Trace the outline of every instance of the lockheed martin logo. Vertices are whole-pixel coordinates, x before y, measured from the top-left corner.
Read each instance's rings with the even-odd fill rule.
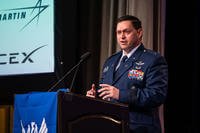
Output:
[[[31,57],[34,53],[43,47],[47,45],[42,45],[44,46],[41,46],[35,49],[28,53],[26,52],[21,52],[5,53],[0,53],[0,65],[13,64],[18,64],[30,62],[28,63],[34,63],[34,61]],[[22,57],[24,58],[19,58]]]
[[[38,0],[35,5],[36,6],[24,7],[20,8],[16,8],[0,10],[0,21],[7,21],[14,20],[27,19],[27,13],[28,15],[27,11],[30,10],[30,17],[28,17],[29,21],[20,29],[20,31],[27,27],[29,24],[35,20],[37,20],[37,24],[38,23],[40,15],[48,6],[49,8],[49,5],[42,5],[42,0]]]

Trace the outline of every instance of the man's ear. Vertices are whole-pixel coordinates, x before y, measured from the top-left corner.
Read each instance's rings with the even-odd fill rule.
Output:
[[[143,30],[144,29],[140,28],[137,30],[138,36],[141,40],[143,35]]]

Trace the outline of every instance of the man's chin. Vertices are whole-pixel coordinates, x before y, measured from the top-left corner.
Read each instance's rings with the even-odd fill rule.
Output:
[[[124,50],[130,49],[126,46],[124,45],[123,45],[121,45],[121,49]]]
[[[121,44],[120,46],[122,50],[128,49],[127,48],[126,44]]]
[[[130,47],[121,47],[121,50],[126,51],[128,53],[134,48]]]

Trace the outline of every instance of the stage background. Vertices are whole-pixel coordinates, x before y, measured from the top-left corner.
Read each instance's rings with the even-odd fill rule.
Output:
[[[88,0],[84,1],[76,0],[68,0],[66,5],[64,0],[57,0],[55,3],[56,12],[55,39],[56,44],[55,46],[56,50],[55,65],[55,72],[46,74],[23,75],[6,77],[0,77],[0,104],[11,105],[13,104],[13,95],[16,93],[25,93],[31,91],[47,91],[58,79],[78,62],[81,55],[89,50],[92,54],[91,58],[82,64],[78,73],[74,86],[74,92],[77,93],[84,94],[86,90],[90,88],[91,83],[97,83],[99,78],[100,64],[100,48],[102,8],[103,6],[101,0]],[[199,96],[199,52],[200,54],[199,47],[200,42],[198,33],[200,20],[200,4],[198,0],[193,0],[184,2],[182,1],[167,0],[166,3],[165,52],[165,56],[169,65],[169,88],[168,97],[165,106],[165,125],[166,133],[178,132],[185,133],[196,133],[200,132],[199,124],[200,122],[200,111],[198,108],[200,99]],[[70,85],[73,73],[55,88],[66,87]]]

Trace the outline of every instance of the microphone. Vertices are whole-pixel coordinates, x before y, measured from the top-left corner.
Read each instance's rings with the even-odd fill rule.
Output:
[[[89,52],[84,53],[81,57],[80,63],[81,62],[87,59],[91,56],[91,53]]]
[[[49,92],[51,92],[63,79],[67,76],[76,68],[77,68],[73,77],[73,79],[70,86],[69,92],[71,92],[71,90],[73,86],[74,81],[79,67],[81,63],[87,59],[91,56],[91,53],[89,52],[84,53],[80,58],[80,61],[73,67],[65,74],[64,74],[62,78],[55,83],[48,91]]]
[[[80,65],[78,65],[75,72],[70,86],[69,91],[70,93],[71,91],[73,86],[77,73],[79,69],[79,67]],[[91,53],[89,52],[87,52],[81,56],[81,59],[79,64],[81,63],[90,57]]]

